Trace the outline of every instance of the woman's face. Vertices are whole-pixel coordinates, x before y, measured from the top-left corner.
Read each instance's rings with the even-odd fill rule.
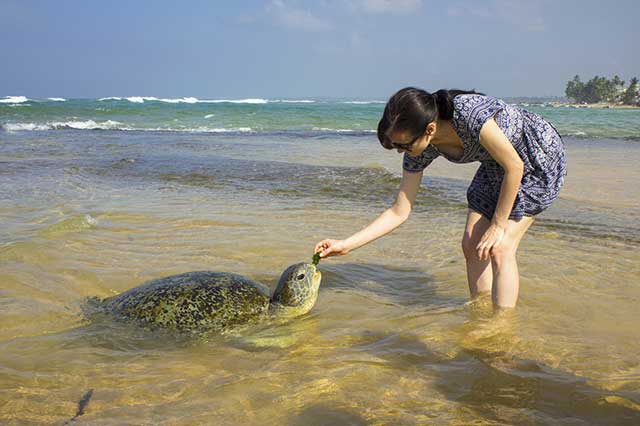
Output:
[[[436,129],[436,123],[430,123],[426,128],[424,133],[416,138],[412,138],[408,133],[402,132],[398,132],[391,135],[392,141],[392,146],[396,149],[398,153],[406,153],[413,157],[419,156],[430,144]]]

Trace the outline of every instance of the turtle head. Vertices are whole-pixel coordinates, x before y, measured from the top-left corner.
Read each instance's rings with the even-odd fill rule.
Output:
[[[271,308],[277,310],[279,314],[293,317],[305,314],[312,309],[317,299],[319,287],[321,280],[321,273],[317,269],[315,265],[307,263],[299,263],[290,266],[283,272],[277,285],[271,297]]]

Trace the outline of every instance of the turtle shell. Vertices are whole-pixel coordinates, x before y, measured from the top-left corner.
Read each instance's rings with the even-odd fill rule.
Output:
[[[146,325],[156,326],[178,331],[193,332],[214,330],[222,331],[235,325],[244,324],[256,321],[265,316],[269,308],[269,289],[264,285],[237,274],[218,272],[201,271],[175,275],[149,281],[116,296],[104,300],[102,306],[104,310],[129,319],[133,319]]]

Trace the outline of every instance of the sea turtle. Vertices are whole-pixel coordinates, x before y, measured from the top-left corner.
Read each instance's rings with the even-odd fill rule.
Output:
[[[278,283],[271,296],[268,288],[264,285],[240,275],[232,273],[207,271],[189,272],[152,280],[118,295],[101,300],[94,298],[91,304],[102,312],[112,314],[119,318],[133,320],[143,325],[190,333],[209,332],[223,332],[235,326],[257,322],[270,317],[281,318],[291,318],[306,314],[315,304],[321,279],[321,274],[314,264],[299,263],[290,266],[283,272]]]

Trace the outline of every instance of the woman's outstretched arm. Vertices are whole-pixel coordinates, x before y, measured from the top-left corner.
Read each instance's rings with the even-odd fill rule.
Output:
[[[419,172],[416,173],[404,171],[399,191],[393,206],[388,209],[367,226],[363,229],[343,240],[325,239],[316,244],[314,253],[319,253],[321,258],[339,255],[344,255],[377,239],[389,233],[406,221],[411,211],[417,195],[423,173]]]

